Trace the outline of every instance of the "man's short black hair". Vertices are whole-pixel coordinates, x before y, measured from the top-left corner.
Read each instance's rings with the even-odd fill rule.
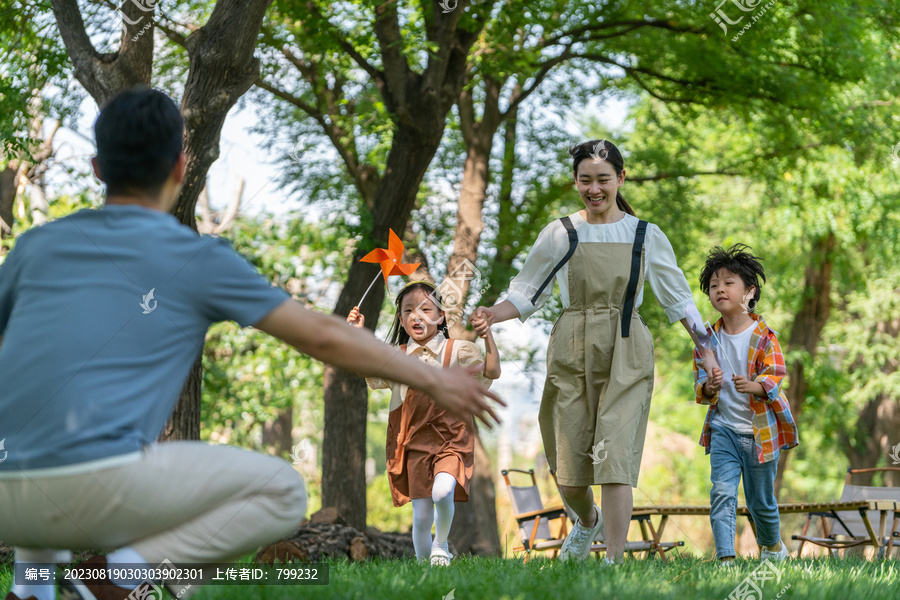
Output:
[[[94,126],[99,170],[106,185],[108,194],[158,193],[171,172],[182,150],[183,130],[183,121],[179,110],[171,98],[162,92],[142,85],[122,92],[113,97],[103,106]]]
[[[710,251],[700,276],[700,286],[704,294],[708,295],[712,276],[718,271],[723,268],[740,276],[746,288],[753,286],[756,290],[749,308],[752,312],[761,295],[760,277],[764,283],[766,278],[760,259],[749,252],[750,247],[739,243],[727,249],[717,246]]]

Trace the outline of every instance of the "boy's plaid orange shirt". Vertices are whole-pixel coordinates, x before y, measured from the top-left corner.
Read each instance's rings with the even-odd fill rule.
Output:
[[[750,312],[750,316],[758,323],[750,339],[748,358],[748,380],[759,382],[767,392],[765,398],[749,394],[749,404],[753,414],[752,423],[758,458],[760,463],[768,462],[776,458],[778,449],[789,449],[799,444],[798,432],[786,397],[781,389],[786,373],[784,358],[775,332],[768,328],[763,318]],[[712,397],[706,397],[701,389],[707,378],[707,373],[703,368],[699,350],[695,348],[693,369],[695,382],[695,398],[697,403],[709,405],[699,444],[706,448],[706,454],[710,453],[710,428],[718,400],[718,392]],[[712,326],[716,333],[722,328],[723,322],[721,318]],[[716,343],[713,337],[714,348]]]

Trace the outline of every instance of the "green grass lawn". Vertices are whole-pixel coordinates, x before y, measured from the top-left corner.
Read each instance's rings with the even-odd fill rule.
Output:
[[[606,567],[593,560],[582,564],[563,563],[537,559],[525,564],[515,560],[476,558],[459,558],[448,568],[433,568],[408,561],[351,563],[337,562],[330,563],[330,583],[326,586],[205,586],[190,598],[198,600],[223,598],[246,600],[312,598],[334,599],[354,598],[362,600],[383,599],[397,600],[544,599],[571,598],[649,600],[670,599],[685,600],[702,599],[725,600],[761,564],[756,560],[739,561],[733,570],[724,570],[712,562],[694,558],[671,558],[669,562],[632,560],[618,567]],[[777,566],[782,570],[779,578],[759,583],[762,593],[735,597],[744,600],[831,600],[894,600],[900,598],[900,560],[868,561],[852,558],[843,560],[823,559],[792,560]],[[11,570],[8,566],[0,575],[0,589],[5,594],[10,584]]]

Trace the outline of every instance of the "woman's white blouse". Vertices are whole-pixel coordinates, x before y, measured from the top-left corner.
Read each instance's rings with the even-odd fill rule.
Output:
[[[519,310],[521,322],[539,309],[549,298],[553,289],[552,281],[542,292],[535,305],[531,304],[531,299],[552,270],[567,253],[569,247],[568,236],[564,226],[557,218],[542,230],[526,259],[523,268],[510,284],[507,299]],[[655,224],[648,224],[645,239],[645,270],[644,277],[672,323],[684,318],[686,306],[694,304],[690,287],[682,271],[678,266],[672,247],[664,233]],[[589,224],[578,213],[569,216],[578,236],[579,242],[625,243],[633,244],[639,219],[629,214],[617,222],[606,224]],[[556,274],[563,309],[570,306],[567,263]],[[635,309],[641,305],[643,298],[643,289],[639,289],[635,302]]]

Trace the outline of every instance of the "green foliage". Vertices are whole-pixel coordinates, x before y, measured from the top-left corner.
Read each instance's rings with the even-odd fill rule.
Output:
[[[69,90],[66,75],[69,68],[68,58],[56,31],[49,0],[25,2],[14,0],[0,11],[0,166],[16,157],[29,158],[34,145],[41,141],[33,122],[36,117],[63,119],[74,112],[83,96],[76,90]]]
[[[241,329],[233,322],[214,325],[209,332],[203,358],[204,369],[202,395],[202,438],[219,440],[262,450],[261,424],[274,419],[278,413],[290,407],[294,409],[295,429],[294,444],[308,438],[317,447],[323,426],[322,381],[323,365],[279,341],[254,329]],[[334,268],[346,240],[338,228],[313,226],[296,217],[282,223],[265,220],[239,219],[229,235],[236,250],[242,253],[268,279],[289,289],[297,298],[307,302],[312,308],[328,294],[335,277]]]

